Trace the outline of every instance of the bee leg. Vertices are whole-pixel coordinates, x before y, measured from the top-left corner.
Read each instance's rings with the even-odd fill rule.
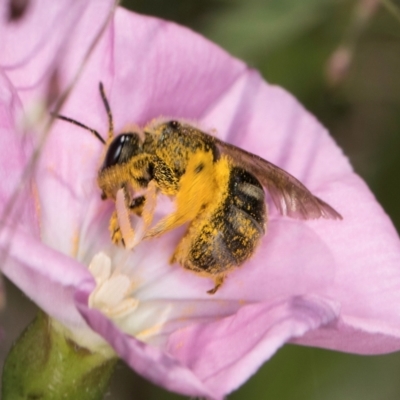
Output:
[[[177,248],[171,257],[169,261],[170,264],[175,264],[173,263],[177,262],[177,257],[176,252],[177,254]]]
[[[141,215],[144,223],[143,229],[143,233],[142,238],[147,231],[152,222],[156,206],[157,194],[157,189],[156,182],[152,180],[149,183],[145,195],[146,200],[145,200]]]
[[[122,233],[121,232],[118,221],[117,213],[118,212],[114,211],[110,219],[109,225],[109,229],[111,237],[112,242],[117,245],[121,242],[123,243]]]
[[[138,204],[130,201],[125,189],[121,188],[117,193],[116,198],[116,215],[117,219],[116,223],[113,221],[120,231],[121,240],[127,249],[133,249],[136,245],[140,243],[148,229],[152,221],[156,205],[157,188],[155,182],[151,181],[148,186],[143,196],[142,196],[137,199],[144,199],[138,201]],[[140,211],[140,216],[135,220],[133,228],[132,226],[130,216],[131,213],[136,213],[136,211]]]
[[[130,234],[127,225],[128,221],[130,225],[129,217],[129,213],[134,213],[139,215],[142,211],[143,206],[145,198],[142,196],[133,200],[129,205],[129,197],[124,186],[118,192],[117,196],[119,196],[118,200],[116,200],[116,208],[113,213],[110,219],[109,228],[110,233],[112,242],[116,244],[122,243],[126,248],[126,239]],[[120,224],[124,225],[124,231],[121,230]],[[129,247],[129,241],[128,244]]]
[[[180,203],[179,198],[179,194],[177,197],[177,210],[174,212],[161,219],[156,225],[146,232],[144,239],[154,238],[160,236],[168,231],[178,227],[189,221],[196,216],[191,214],[183,211],[179,204]],[[142,217],[145,217],[144,212]]]
[[[221,287],[224,281],[225,277],[224,275],[218,275],[218,276],[214,278],[214,281],[215,285],[213,289],[207,291],[207,293],[211,295],[215,294],[220,287]]]
[[[139,217],[141,217],[143,210],[146,198],[144,195],[133,199],[129,206],[129,208],[130,212],[135,214]]]
[[[126,189],[123,187],[117,191],[116,200],[116,209],[112,217],[116,216],[116,222],[113,221],[114,226],[117,224],[121,238],[121,240],[125,247],[131,250],[134,246],[135,233],[131,225],[129,216],[129,212],[128,197],[126,193]],[[110,225],[111,227],[111,220]]]
[[[155,227],[151,228],[144,236],[144,239],[156,238],[156,237],[160,236],[168,231],[178,227],[188,221],[181,221],[177,218],[175,214],[171,214],[170,216],[164,219],[163,219],[157,223]]]
[[[152,222],[155,210],[156,204],[157,189],[155,181],[150,181],[144,195],[145,199],[141,212],[140,218],[138,222],[134,227],[134,236],[131,242],[129,248],[133,248],[143,240]]]
[[[145,239],[157,237],[190,221],[194,220],[204,208],[208,204],[212,201],[217,185],[214,178],[214,164],[211,152],[207,153],[200,152],[193,155],[189,162],[185,173],[181,178],[179,183],[180,188],[176,196],[176,211],[160,220],[155,226],[146,233]]]

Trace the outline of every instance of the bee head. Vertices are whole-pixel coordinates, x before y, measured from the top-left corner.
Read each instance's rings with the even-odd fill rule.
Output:
[[[107,150],[101,170],[102,171],[106,169],[115,165],[120,165],[126,163],[133,157],[139,154],[143,151],[140,139],[138,133],[121,133],[113,139],[109,146]]]

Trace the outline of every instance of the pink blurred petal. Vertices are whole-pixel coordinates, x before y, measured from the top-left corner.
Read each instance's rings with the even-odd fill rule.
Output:
[[[113,0],[97,2],[97,7],[90,7],[88,1],[79,1],[72,5],[68,1],[52,2],[31,1],[25,12],[18,21],[7,21],[8,2],[1,2],[0,7],[0,115],[0,153],[2,162],[0,168],[2,179],[0,190],[1,236],[1,257],[2,271],[41,307],[67,325],[89,330],[75,308],[67,307],[74,304],[70,299],[75,287],[82,279],[93,279],[87,270],[80,265],[80,279],[70,282],[70,266],[55,256],[60,255],[42,244],[38,239],[40,235],[40,193],[37,185],[32,180],[32,171],[35,166],[33,154],[34,148],[34,130],[23,128],[34,105],[43,102],[48,97],[51,83],[55,75],[64,82],[64,87],[72,81],[81,67],[87,52],[102,27],[87,29],[88,22],[94,20],[94,14],[100,19],[107,20],[113,7]],[[80,45],[75,50],[70,42],[76,34],[85,38],[79,40]],[[13,228],[6,227],[6,221],[13,221]],[[61,271],[53,263],[67,268]],[[61,64],[65,70],[65,75],[61,69]],[[75,265],[79,264],[70,259]]]
[[[31,152],[32,144],[28,137],[24,135],[18,125],[18,120],[22,113],[22,105],[18,96],[12,84],[3,73],[0,67],[0,158],[2,161],[0,165],[0,176],[3,177],[0,187],[0,219],[3,223],[6,218],[19,222],[21,227],[32,235],[37,237],[39,234],[39,221],[32,194],[34,188],[29,184],[24,187],[20,186]]]
[[[18,90],[23,101],[30,105],[50,95],[50,91],[58,89],[50,86],[61,84],[63,90],[70,84],[83,64],[88,50],[96,39],[103,26],[107,23],[114,4],[112,0],[93,1],[80,0],[72,2],[65,0],[55,1],[47,0],[43,1],[31,0],[21,20],[10,22],[7,17],[9,4],[6,0],[0,3],[0,9],[0,65]],[[96,26],[92,25],[95,19]]]

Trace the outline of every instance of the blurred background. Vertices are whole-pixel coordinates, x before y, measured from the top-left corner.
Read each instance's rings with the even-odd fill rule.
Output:
[[[367,182],[399,231],[400,225],[400,0],[391,0],[166,0],[125,0],[122,5],[137,12],[172,20],[192,28],[259,70],[267,81],[281,85],[296,96],[328,129],[349,157],[355,169]],[[400,396],[400,353],[381,356],[367,357],[339,353],[318,349],[286,345],[241,388],[229,396],[230,400],[249,399],[310,400],[357,399],[370,400],[398,400]],[[107,400],[124,400],[183,399],[184,397],[169,393],[140,378],[121,363],[117,368]],[[21,293],[7,283],[8,307],[1,317],[2,321],[13,321],[12,330],[7,332],[7,342],[16,337],[33,317],[35,309]],[[17,309],[19,314],[23,303],[24,317],[13,318]],[[4,359],[6,348],[0,348],[0,359]]]

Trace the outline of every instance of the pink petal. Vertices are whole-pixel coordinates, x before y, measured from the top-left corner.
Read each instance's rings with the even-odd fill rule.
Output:
[[[85,329],[86,325],[74,305],[73,298],[76,288],[84,282],[89,282],[93,285],[93,280],[88,270],[72,258],[63,255],[59,252],[44,245],[37,239],[17,228],[3,225],[0,236],[0,246],[3,258],[7,262],[3,264],[3,273],[11,280],[29,297],[41,308],[70,328]]]
[[[77,306],[89,325],[104,337],[108,338],[109,342],[120,356],[124,358],[125,362],[138,373],[155,383],[162,386],[166,389],[190,396],[204,396],[208,398],[219,398],[188,368],[183,365],[173,357],[157,348],[142,342],[128,335],[124,334],[119,330],[106,318],[99,311],[87,308],[89,290],[83,285],[80,290],[76,294],[76,300]]]
[[[177,332],[170,337],[168,351],[189,368],[219,397],[234,390],[247,380],[250,374],[254,373],[265,360],[271,357],[284,342],[294,337],[299,337],[309,330],[324,326],[336,318],[338,310],[336,305],[317,298],[297,297],[283,299],[277,299],[273,302],[265,303],[259,303],[243,307],[233,316],[211,323],[196,325]]]
[[[75,88],[63,113],[96,129],[105,136],[108,128],[107,119],[98,89],[99,81],[103,82],[113,112],[116,132],[120,132],[126,125],[139,124],[143,125],[160,116],[199,119],[228,89],[247,69],[243,63],[232,58],[216,46],[206,41],[200,36],[182,27],[158,19],[136,15],[118,8],[112,28],[106,32],[86,68],[82,78]],[[78,137],[86,135],[76,128]],[[128,62],[127,55],[136,59]],[[76,129],[71,126],[69,130]]]
[[[315,277],[334,272],[333,280],[327,288],[314,288],[313,292],[339,301],[341,305],[341,321],[340,326],[343,330],[343,340],[340,339],[340,330],[336,326],[333,334],[335,338],[321,339],[330,335],[326,329],[317,335],[313,333],[310,337],[318,337],[319,345],[336,349],[367,353],[397,350],[400,324],[398,306],[400,299],[400,243],[393,225],[361,179],[353,173],[347,161],[326,132],[313,117],[306,113],[296,101],[279,88],[266,86],[262,91],[260,82],[253,110],[263,107],[268,113],[256,113],[249,123],[239,122],[244,136],[233,139],[250,151],[263,156],[300,178],[314,193],[334,206],[344,217],[343,222],[323,221],[313,221],[306,223],[326,245],[331,255],[331,260],[320,261],[309,274]],[[305,251],[303,242],[297,239],[297,248],[290,251],[280,251],[282,264],[286,264],[286,269],[281,271],[283,276],[295,276],[290,266],[297,266],[303,275],[305,263],[295,259]],[[360,330],[366,334],[387,335],[392,338],[392,343],[386,339],[385,344],[371,336],[370,342],[365,338],[361,341],[359,331],[351,341],[348,332]],[[249,264],[256,264],[275,251],[267,236],[267,244],[260,257],[256,256]],[[265,135],[260,143],[259,134],[264,124],[264,131],[274,133]],[[315,257],[315,250],[309,241],[309,257]],[[256,78],[250,76],[248,85],[255,86]],[[293,291],[299,290],[298,282],[293,281]],[[283,219],[273,223],[286,224]],[[291,238],[289,230],[286,235],[286,240]],[[317,344],[306,339],[307,344]]]
[[[336,249],[335,256],[337,265],[341,267],[336,269],[335,280],[325,294],[340,301],[342,309],[340,319],[329,336],[323,331],[304,337],[304,343],[308,345],[312,340],[313,345],[365,354],[383,353],[398,350],[400,342],[400,317],[398,305],[400,301],[400,282],[399,269],[400,261],[398,236],[391,222],[369,191],[365,184],[355,174],[342,179],[342,183],[338,188],[337,197],[342,196],[339,200],[347,211],[344,215],[348,222],[336,233],[327,232],[325,226],[317,225],[315,230],[320,234],[330,238],[332,248]],[[346,199],[351,199],[351,203],[346,203]]]

